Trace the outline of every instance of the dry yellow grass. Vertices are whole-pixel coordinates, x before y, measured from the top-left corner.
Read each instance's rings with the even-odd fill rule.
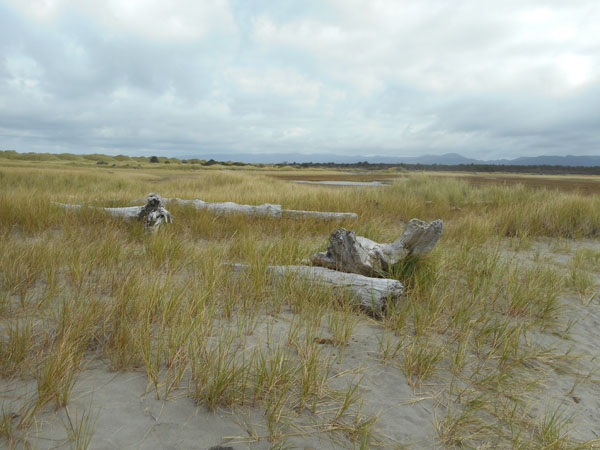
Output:
[[[407,173],[387,187],[330,189],[326,187],[299,185],[273,178],[274,170],[191,170],[163,165],[136,170],[69,166],[65,163],[0,162],[0,375],[6,380],[32,380],[37,388],[21,411],[1,409],[0,434],[8,443],[27,442],[27,430],[36,414],[68,405],[73,384],[91,361],[101,361],[112,371],[140,371],[147,376],[148,388],[160,400],[183,394],[207,409],[248,406],[264,412],[266,434],[258,438],[283,445],[299,426],[303,433],[327,433],[342,446],[399,446],[378,435],[376,417],[361,412],[361,379],[333,373],[332,364],[343,363],[359,322],[381,330],[375,363],[398,371],[408,385],[420,389],[432,382],[445,413],[436,423],[439,446],[570,448],[583,444],[571,439],[561,415],[555,411],[539,420],[529,413],[543,379],[539,367],[551,368],[574,363],[570,355],[529,344],[528,333],[548,330],[557,333],[568,325],[560,292],[575,292],[586,300],[595,290],[590,274],[599,267],[595,251],[577,253],[566,274],[551,267],[520,265],[501,257],[508,238],[513,245],[526,248],[535,238],[597,238],[600,233],[600,197],[517,186],[475,186],[463,180]],[[430,257],[397,267],[394,275],[407,286],[407,301],[389,308],[388,316],[378,323],[347,306],[344,297],[290,281],[275,286],[266,281],[266,264],[294,264],[325,247],[333,227],[342,225],[376,241],[392,241],[402,230],[402,224],[413,218],[444,220],[444,237]],[[67,212],[51,201],[106,206],[125,206],[150,192],[158,192],[164,196],[250,204],[277,203],[288,209],[357,212],[360,218],[337,223],[306,220],[220,216],[177,205],[168,206],[176,221],[153,236],[144,233],[139,223],[128,223],[91,209]],[[223,261],[247,262],[253,269],[243,276],[232,274]],[[70,421],[69,436],[89,445],[90,439],[75,430],[78,420]],[[285,316],[288,326],[278,330],[272,318]],[[80,424],[91,435],[90,416],[83,415]],[[277,172],[278,176],[302,178],[298,171]],[[307,415],[315,415],[323,425],[314,427]],[[319,177],[349,177],[320,171]]]

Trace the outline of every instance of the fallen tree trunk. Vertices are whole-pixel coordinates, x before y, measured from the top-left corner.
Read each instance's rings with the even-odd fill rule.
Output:
[[[355,232],[341,228],[336,229],[329,238],[330,243],[327,252],[319,252],[310,257],[311,263],[316,266],[320,266],[344,272],[353,273],[369,276],[387,276],[398,262],[411,255],[422,255],[431,251],[441,237],[443,226],[441,219],[429,223],[416,219],[411,219],[402,235],[392,243],[380,244],[361,236],[356,236]]]
[[[282,217],[282,212],[281,205],[267,203],[260,205],[251,205],[239,204],[232,202],[205,202],[199,199],[187,200],[176,198],[166,198],[164,202],[174,202],[185,205],[191,205],[200,210],[205,209],[219,214],[242,213],[250,216],[254,215],[261,216]]]
[[[295,210],[291,210],[285,209],[281,211],[285,217],[299,218],[303,218],[310,217],[327,220],[338,219],[358,219],[358,214],[350,212],[325,212],[317,211]]]
[[[385,312],[388,302],[395,302],[402,296],[404,289],[403,285],[398,280],[379,278],[373,278],[353,273],[345,273],[326,268],[300,265],[292,265],[288,266],[268,266],[267,270],[272,279],[283,279],[290,276],[295,280],[306,281],[312,285],[321,286],[343,291],[364,310],[377,317],[381,317]],[[247,271],[250,265],[240,264],[231,264],[234,271]]]
[[[199,199],[188,200],[177,198],[164,198],[163,202],[174,202],[185,205],[191,205],[200,210],[204,209],[212,211],[218,214],[241,213],[251,216],[255,215],[260,216],[303,218],[311,217],[325,220],[354,219],[358,218],[357,213],[347,212],[331,212],[311,211],[282,209],[281,205],[267,203],[260,205],[251,205],[239,204],[232,202],[205,202]]]
[[[160,195],[155,193],[150,193],[147,198],[147,203],[143,206],[122,207],[112,208],[113,207],[97,208],[103,210],[113,216],[128,219],[138,219],[144,221],[144,227],[150,231],[155,231],[163,224],[172,223],[173,219],[169,211],[164,208]],[[58,205],[68,209],[79,209],[83,206],[79,204],[66,204],[55,202]]]

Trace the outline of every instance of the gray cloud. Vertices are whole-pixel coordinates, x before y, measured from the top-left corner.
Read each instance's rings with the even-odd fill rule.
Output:
[[[22,1],[0,4],[0,147],[24,151],[48,151],[181,154],[271,152],[403,155],[454,152],[473,157],[506,157],[545,154],[598,154],[600,139],[597,129],[600,117],[600,33],[596,28],[600,13],[595,1],[554,2],[524,1],[491,2],[479,1],[440,2],[354,1],[307,2],[300,9],[297,2],[240,2],[174,2],[142,1],[125,3],[58,0],[51,2]]]

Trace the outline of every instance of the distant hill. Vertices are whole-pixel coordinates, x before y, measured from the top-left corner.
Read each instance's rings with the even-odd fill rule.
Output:
[[[438,164],[447,165],[470,164],[484,163],[481,161],[476,159],[468,158],[456,153],[446,153],[448,154],[436,155],[423,155],[415,157],[379,157],[377,156],[366,158],[369,162],[378,163],[389,163],[393,164],[397,163],[418,164]]]
[[[575,167],[600,167],[600,155],[577,156],[573,155],[559,156],[551,156],[521,157],[513,159],[505,159],[489,160],[468,158],[456,153],[449,153],[438,155],[429,154],[412,157],[374,155],[366,156],[353,156],[322,153],[323,154],[281,153],[272,154],[268,153],[257,154],[247,153],[220,153],[208,152],[191,155],[179,155],[159,156],[160,162],[178,162],[182,160],[201,160],[208,161],[207,165],[211,165],[217,161],[230,162],[277,164],[307,163],[322,164],[354,164],[367,162],[371,164],[396,164],[458,166],[479,165],[504,166],[552,166]],[[12,150],[0,150],[0,157],[10,159],[40,161],[51,161],[66,160],[75,161],[86,160],[97,161],[101,160],[110,162],[121,161],[144,162],[149,160],[149,156],[138,156],[90,154],[48,153],[22,153]]]
[[[512,165],[519,165],[523,166],[534,165],[583,166],[583,167],[600,166],[600,156],[576,156],[572,155],[562,156],[549,156],[521,157],[514,159],[508,159],[488,160],[468,158],[456,153],[448,153],[440,155],[424,155],[413,157],[377,156],[353,156],[330,154],[303,154],[299,153],[287,154],[282,153],[274,154],[223,154],[205,154],[185,156],[181,156],[182,159],[190,158],[213,159],[223,161],[242,161],[248,163],[310,163],[334,163],[349,164],[367,161],[372,164],[395,164],[399,163],[414,164],[433,164],[448,165],[471,164]]]
[[[569,155],[565,156],[549,156],[527,157],[522,157],[511,160],[504,159],[495,161],[490,161],[491,164],[514,165],[549,165],[572,166],[583,166],[587,167],[594,166],[600,166],[600,156],[580,156]]]
[[[600,156],[576,156],[572,155],[562,156],[552,156],[522,157],[511,159],[488,160],[467,158],[455,153],[449,153],[440,155],[426,155],[415,157],[410,157],[388,158],[398,163],[423,164],[438,164],[447,165],[470,164],[516,165],[526,166],[531,165],[581,166],[589,167],[592,166],[600,166]],[[375,161],[379,163],[384,161]]]

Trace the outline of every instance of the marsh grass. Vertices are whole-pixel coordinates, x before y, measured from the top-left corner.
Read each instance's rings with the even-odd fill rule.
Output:
[[[10,449],[16,444],[18,439],[17,430],[18,419],[18,415],[9,408],[3,403],[0,407],[0,438],[4,438]]]
[[[384,364],[387,364],[394,360],[401,349],[403,344],[403,339],[394,339],[394,334],[391,333],[385,330],[383,330],[381,335],[377,337],[379,348],[379,356],[381,360]]]
[[[569,427],[572,419],[565,411],[558,408],[554,408],[545,412],[539,420],[536,428],[536,432],[539,437],[539,442],[544,448],[561,449],[571,448],[570,440],[568,434]]]
[[[600,272],[600,252],[587,248],[576,249],[569,263],[569,268],[568,273],[565,278],[566,287],[573,290],[582,301],[589,303],[595,295],[597,283],[595,279],[595,274]]]
[[[203,403],[210,409],[215,409],[218,405],[229,406],[237,402],[242,403],[245,396],[245,375],[248,369],[248,364],[243,358],[239,359],[233,336],[229,333],[214,341],[195,341],[191,350],[191,373],[193,397],[199,403]]]
[[[342,306],[339,311],[332,311],[327,317],[327,324],[331,334],[333,337],[332,341],[333,345],[339,348],[340,361],[342,357],[344,348],[347,346],[354,330],[359,321],[359,317],[357,314],[357,309],[352,307],[349,302],[349,306]]]
[[[31,352],[36,346],[36,338],[34,331],[33,323],[31,319],[19,320],[6,321],[4,329],[7,337],[0,349],[0,374],[4,377],[11,377],[25,374],[30,370],[31,358]]]
[[[37,383],[37,390],[39,407],[50,401],[54,401],[56,409],[66,406],[80,368],[80,366],[83,356],[84,348],[77,336],[69,335],[64,335],[58,339],[56,343],[50,347],[50,351],[44,355],[41,365],[37,370],[35,376]]]
[[[417,338],[401,349],[403,359],[401,366],[406,376],[409,385],[415,387],[419,387],[425,380],[433,375],[437,366],[443,355],[443,349],[429,341],[425,341]]]
[[[330,389],[328,385],[328,380],[331,375],[333,362],[332,358],[326,355],[322,347],[318,345],[314,339],[307,337],[303,344],[296,345],[296,350],[299,357],[299,364],[300,368],[297,382],[298,390],[298,402],[295,410],[301,411],[307,406],[311,412],[316,413],[318,404],[323,399],[327,398],[330,393]]]
[[[335,354],[341,364],[358,324],[366,320],[382,329],[378,337],[378,360],[405,374],[406,383],[418,390],[445,383],[447,414],[436,422],[440,441],[447,446],[508,446],[561,448],[572,444],[560,415],[537,421],[528,417],[524,399],[535,397],[543,375],[539,368],[567,363],[556,351],[527,344],[529,331],[564,330],[561,292],[570,289],[586,300],[594,293],[593,275],[599,272],[600,253],[590,249],[576,249],[566,277],[543,264],[525,265],[502,254],[506,244],[516,251],[526,251],[537,237],[553,237],[560,251],[569,252],[571,238],[597,238],[600,232],[600,197],[528,189],[524,186],[473,186],[465,181],[410,174],[388,187],[338,189],[295,185],[271,177],[270,171],[170,170],[127,170],[111,173],[95,168],[20,165],[0,168],[0,376],[35,379],[38,392],[23,429],[47,402],[58,408],[68,406],[72,388],[87,359],[102,359],[112,371],[145,370],[149,390],[164,401],[180,390],[209,410],[247,405],[264,411],[268,439],[279,446],[295,421],[309,414],[327,425],[320,431],[341,432],[361,449],[376,442],[376,416],[362,414],[362,379],[355,379],[339,390],[333,389]],[[444,218],[444,237],[429,256],[405,261],[391,273],[407,287],[404,302],[388,305],[387,315],[376,323],[348,305],[348,298],[286,276],[273,283],[265,268],[272,264],[298,264],[313,252],[325,250],[331,229],[340,225],[379,242],[392,242],[401,232],[402,224],[415,216],[425,220]],[[167,205],[177,220],[153,236],[145,234],[138,225],[111,218],[89,207],[66,212],[51,201],[104,206],[128,205],[152,190],[164,196],[251,204],[280,203],[284,208],[357,212],[360,218],[332,224],[324,221],[220,216],[181,205]],[[94,419],[89,412],[69,418],[66,428],[77,448],[86,448],[93,433]],[[0,428],[9,443],[14,435],[14,424],[3,412]],[[250,268],[240,275],[224,263],[245,262]],[[290,316],[284,331],[270,324]]]
[[[63,420],[63,425],[67,434],[69,448],[73,450],[86,450],[90,447],[98,418],[98,411],[95,415],[91,409],[85,410],[80,414],[77,408],[74,413],[74,417],[72,417],[67,406],[65,409],[65,420]]]

